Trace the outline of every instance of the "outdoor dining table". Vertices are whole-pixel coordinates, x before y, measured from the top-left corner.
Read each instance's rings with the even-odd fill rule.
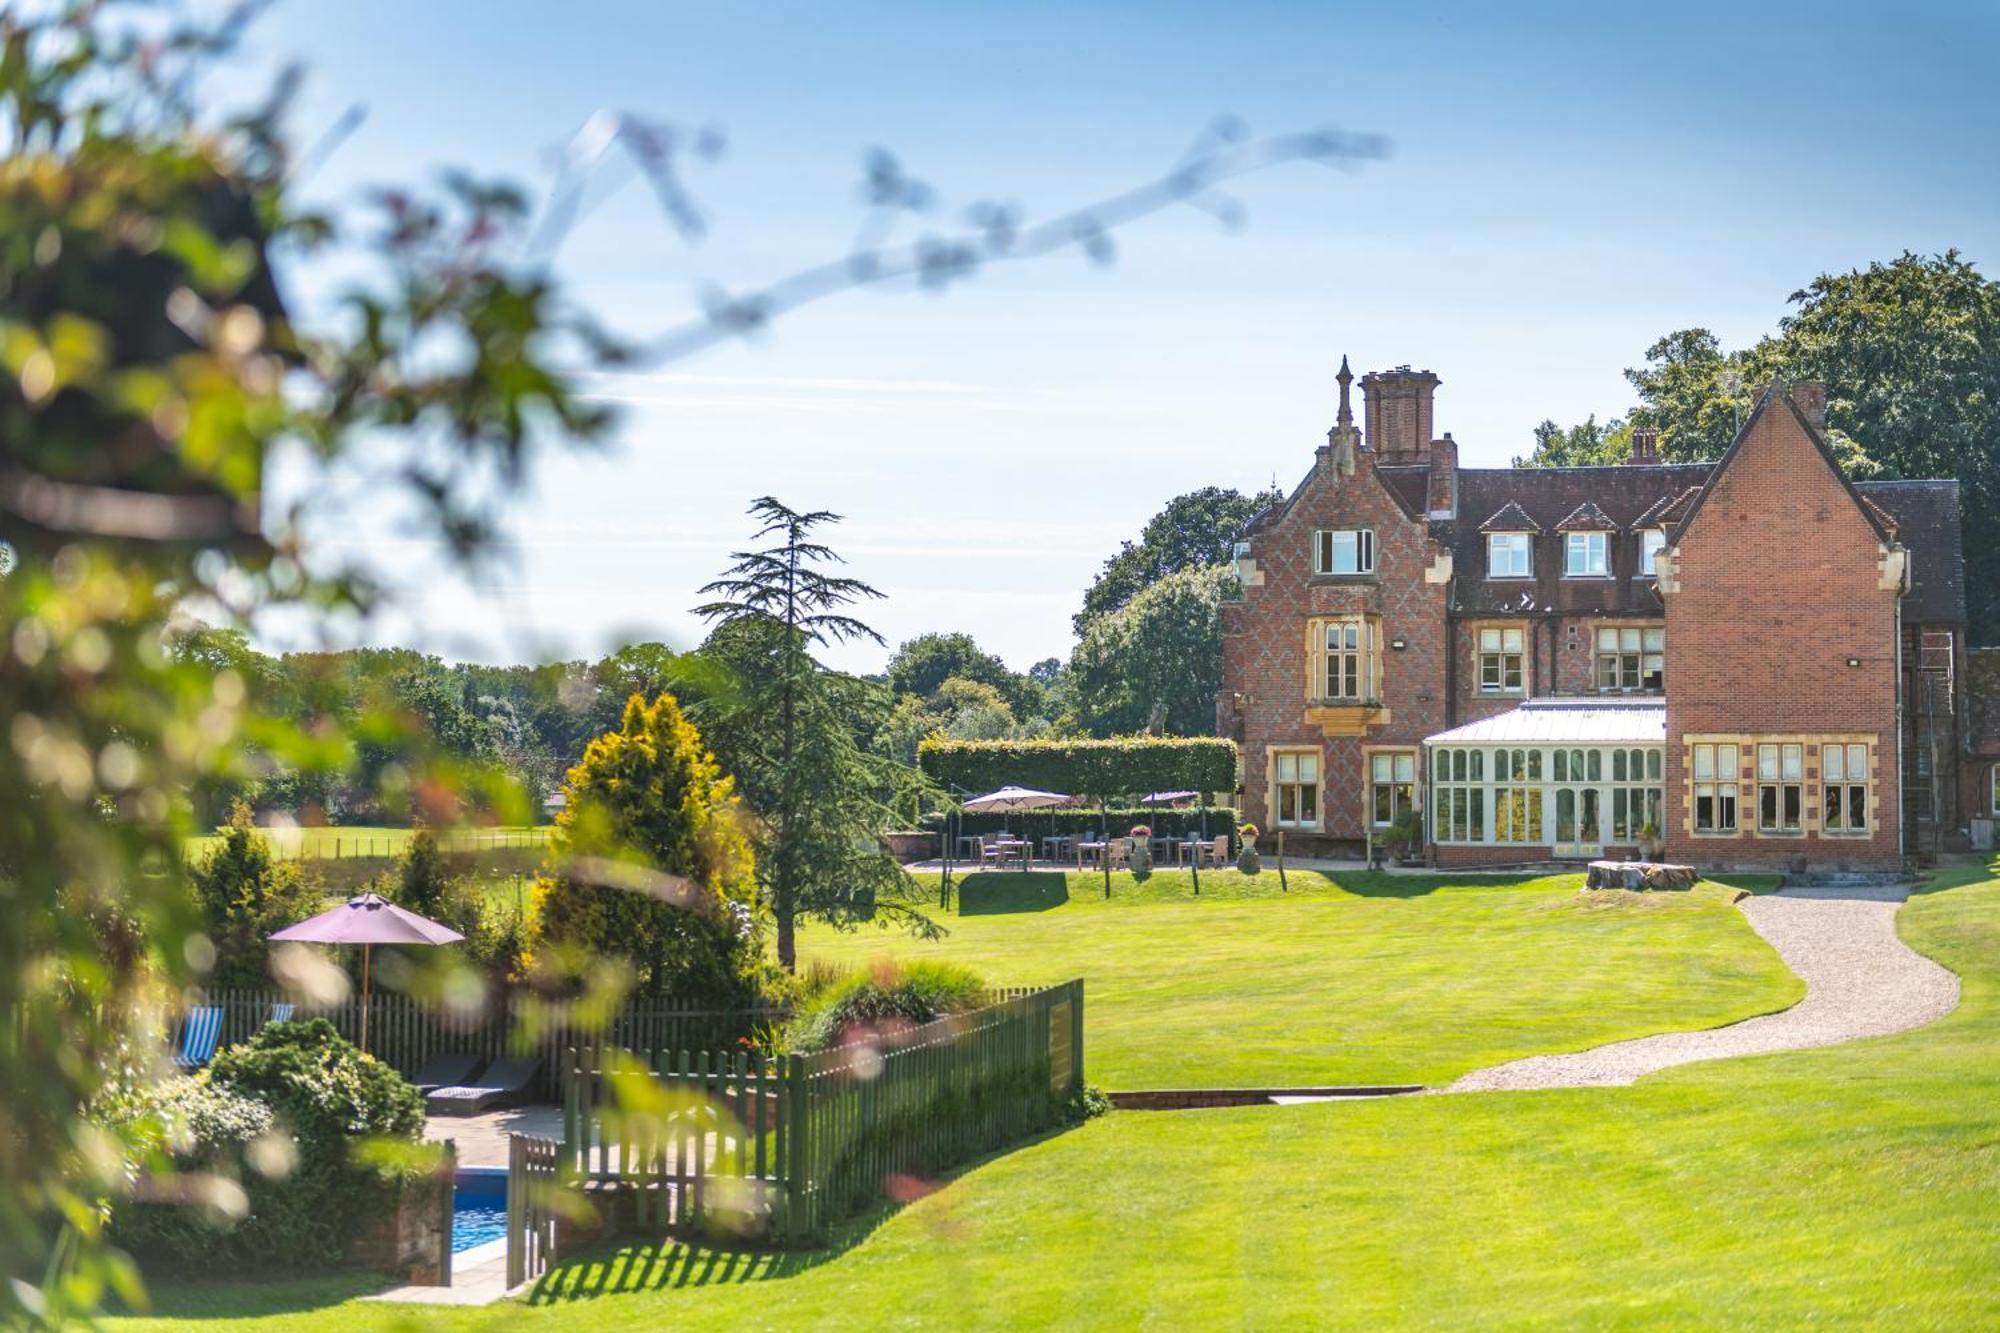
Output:
[[[1044,860],[1053,862],[1062,859],[1066,859],[1072,839],[1071,835],[1048,835],[1043,838],[1041,843]]]
[[[1081,839],[1076,844],[1077,857],[1079,869],[1083,868],[1086,859],[1095,863],[1102,858],[1108,845],[1105,841]]]
[[[1022,862],[1022,869],[1026,869],[1028,854],[1032,844],[1026,840],[1002,837],[993,840],[990,845],[998,852],[996,863],[1003,866],[1011,854]]]
[[[959,835],[957,842],[958,851],[960,860],[969,862],[978,860],[980,856],[980,835]]]

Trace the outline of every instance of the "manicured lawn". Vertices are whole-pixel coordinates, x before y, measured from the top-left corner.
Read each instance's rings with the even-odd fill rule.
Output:
[[[1905,938],[1964,977],[1963,1005],[1944,1021],[1912,1033],[1828,1049],[1688,1067],[1621,1089],[1475,1095],[1204,1112],[1118,1114],[985,1162],[914,1204],[858,1222],[832,1251],[793,1258],[750,1257],[681,1246],[633,1245],[560,1268],[529,1305],[419,1316],[437,1327],[635,1328],[1301,1326],[1993,1327],[2000,1319],[2000,1286],[1992,1280],[2000,1201],[2000,890],[1988,872],[1959,872],[1902,911]],[[410,1321],[412,1311],[342,1301],[354,1288],[341,1281],[161,1290],[163,1310],[188,1318],[231,1318],[230,1328],[378,1328]]]
[[[1193,1087],[1445,1082],[1466,1071],[1523,1054],[1568,1050],[1663,1030],[1708,1027],[1788,1006],[1802,993],[1799,983],[1748,927],[1719,886],[1684,894],[1578,894],[1578,876],[1489,880],[1291,871],[1287,894],[1269,869],[1254,878],[1231,871],[1205,874],[1197,901],[1186,872],[1159,872],[1143,885],[1117,874],[1107,902],[1101,876],[994,872],[965,881],[945,939],[927,942],[876,930],[842,933],[819,927],[802,933],[801,957],[858,964],[885,955],[947,958],[974,967],[995,984],[1024,985],[1086,978],[1086,1065],[1092,1081],[1109,1088]]]

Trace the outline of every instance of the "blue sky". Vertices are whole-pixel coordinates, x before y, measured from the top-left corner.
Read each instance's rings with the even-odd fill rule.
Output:
[[[291,0],[257,29],[253,59],[303,58],[313,74],[297,123],[308,140],[356,102],[368,119],[310,183],[325,198],[455,164],[545,187],[549,153],[600,108],[726,131],[728,154],[690,175],[713,229],[699,246],[680,242],[636,183],[610,193],[565,244],[559,271],[613,326],[638,335],[684,319],[706,283],[737,289],[843,253],[855,232],[860,153],[887,146],[953,206],[1000,197],[1041,215],[1155,176],[1215,114],[1236,113],[1261,133],[1332,125],[1388,135],[1393,156],[1352,173],[1286,166],[1240,186],[1249,223],[1233,234],[1198,212],[1158,216],[1123,233],[1110,269],[1069,256],[988,273],[940,298],[907,290],[848,294],[793,317],[756,342],[591,387],[627,407],[618,445],[607,457],[550,463],[513,514],[514,568],[496,587],[468,589],[378,513],[355,514],[325,538],[375,563],[398,589],[395,606],[351,635],[488,660],[596,653],[633,634],[692,644],[695,591],[749,533],[743,509],[759,493],[846,515],[831,539],[888,598],[867,613],[892,643],[928,629],[968,629],[1017,668],[1069,650],[1069,617],[1096,567],[1169,496],[1203,485],[1293,484],[1333,418],[1333,372],[1345,352],[1358,372],[1408,362],[1441,375],[1436,425],[1455,434],[1468,464],[1498,466],[1527,449],[1535,421],[1617,413],[1630,403],[1621,375],[1660,333],[1701,323],[1735,344],[1767,332],[1810,277],[1900,253],[1958,247],[1991,272],[2000,266],[2000,97],[1992,74],[2000,11],[1991,5],[1802,5],[780,4],[691,6]],[[873,670],[886,653],[859,646],[834,660]]]

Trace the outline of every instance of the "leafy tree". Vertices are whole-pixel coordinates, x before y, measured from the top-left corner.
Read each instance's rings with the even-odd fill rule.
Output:
[[[915,765],[918,746],[923,740],[935,736],[956,739],[1004,739],[1022,735],[1023,729],[999,690],[986,683],[954,677],[946,680],[928,696],[908,695],[898,700],[886,727],[889,752],[898,763]]]
[[[988,685],[1000,693],[1010,712],[1026,718],[1038,711],[1043,701],[1043,681],[1010,671],[998,657],[982,650],[971,635],[963,633],[927,633],[902,644],[891,658],[886,671],[887,684],[897,696],[918,695],[931,698],[946,681],[953,678]]]
[[[552,843],[552,871],[535,885],[530,932],[535,959],[545,972],[577,973],[596,955],[625,960],[641,990],[652,997],[697,998],[720,1004],[741,1004],[755,997],[760,954],[756,931],[754,858],[735,788],[671,694],[662,693],[649,705],[638,694],[629,699],[620,728],[593,741],[568,780]]]
[[[189,868],[188,876],[215,957],[209,980],[218,986],[251,988],[271,985],[267,940],[272,933],[322,910],[324,894],[319,885],[307,877],[298,862],[275,861],[269,842],[254,828],[248,806],[238,802],[218,844],[205,859]]]
[[[1210,486],[1174,498],[1145,525],[1138,542],[1123,542],[1118,553],[1108,560],[1085,594],[1082,610],[1073,618],[1075,631],[1082,637],[1091,621],[1124,606],[1146,587],[1172,573],[1225,563],[1232,560],[1234,544],[1251,518],[1284,496],[1276,488],[1247,496],[1233,489]]]
[[[2000,632],[2000,284],[1986,278],[1955,250],[1929,258],[1909,253],[1842,274],[1823,274],[1789,297],[1794,309],[1780,320],[1777,331],[1748,348],[1728,352],[1707,328],[1678,329],[1647,347],[1645,365],[1625,371],[1639,399],[1628,423],[1659,429],[1661,457],[1670,462],[1713,460],[1726,451],[1762,389],[1776,377],[1826,385],[1829,444],[1850,476],[1955,477],[1961,485],[1968,612],[1973,637],[1984,642]],[[1530,465],[1617,460],[1607,437],[1593,450],[1586,425],[1565,433],[1544,422]]]
[[[1629,457],[1631,425],[1616,417],[1600,425],[1594,414],[1583,422],[1566,430],[1551,419],[1546,419],[1534,428],[1535,448],[1530,457],[1514,459],[1514,467],[1563,467],[1622,463]]]
[[[841,704],[860,684],[822,666],[812,652],[831,643],[882,638],[842,608],[882,595],[864,582],[826,572],[841,559],[812,534],[839,517],[826,511],[798,512],[767,495],[749,509],[762,525],[755,536],[775,544],[732,554],[734,566],[700,591],[717,599],[696,608],[696,614],[716,625],[702,655],[726,667],[731,687],[717,691],[705,707],[736,740],[730,748],[734,767],[761,818],[763,852],[758,865],[776,921],[778,962],[788,970],[796,966],[796,922],[803,915],[842,924],[888,912],[922,924],[921,916],[893,900],[910,895],[911,883],[874,837],[892,818],[884,787],[895,781],[882,760],[857,746]]]
[[[1120,610],[1096,619],[1087,626],[1070,662],[1078,714],[1091,736],[1110,736],[1152,729],[1175,735],[1204,735],[1213,732],[1215,697],[1222,680],[1221,601],[1235,586],[1234,572],[1225,565],[1171,573],[1142,591]]]

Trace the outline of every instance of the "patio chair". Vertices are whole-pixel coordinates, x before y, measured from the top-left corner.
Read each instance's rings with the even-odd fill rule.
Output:
[[[175,1058],[178,1066],[186,1071],[204,1067],[213,1059],[219,1041],[224,1011],[219,1007],[202,1006],[190,1009],[183,1019],[179,1048]]]
[[[503,1106],[514,1105],[527,1100],[539,1074],[542,1062],[539,1058],[497,1060],[483,1075],[466,1083],[438,1088],[426,1095],[426,1109],[429,1114],[468,1115]]]
[[[1104,850],[1104,854],[1110,869],[1130,868],[1130,839],[1121,837],[1114,837],[1109,839]]]
[[[430,1058],[409,1081],[421,1093],[426,1095],[441,1088],[469,1083],[485,1061],[476,1054],[462,1052],[437,1055]]]
[[[1219,835],[1197,847],[1197,855],[1205,855],[1213,866],[1220,868],[1225,867],[1229,861],[1229,839],[1227,835]]]

